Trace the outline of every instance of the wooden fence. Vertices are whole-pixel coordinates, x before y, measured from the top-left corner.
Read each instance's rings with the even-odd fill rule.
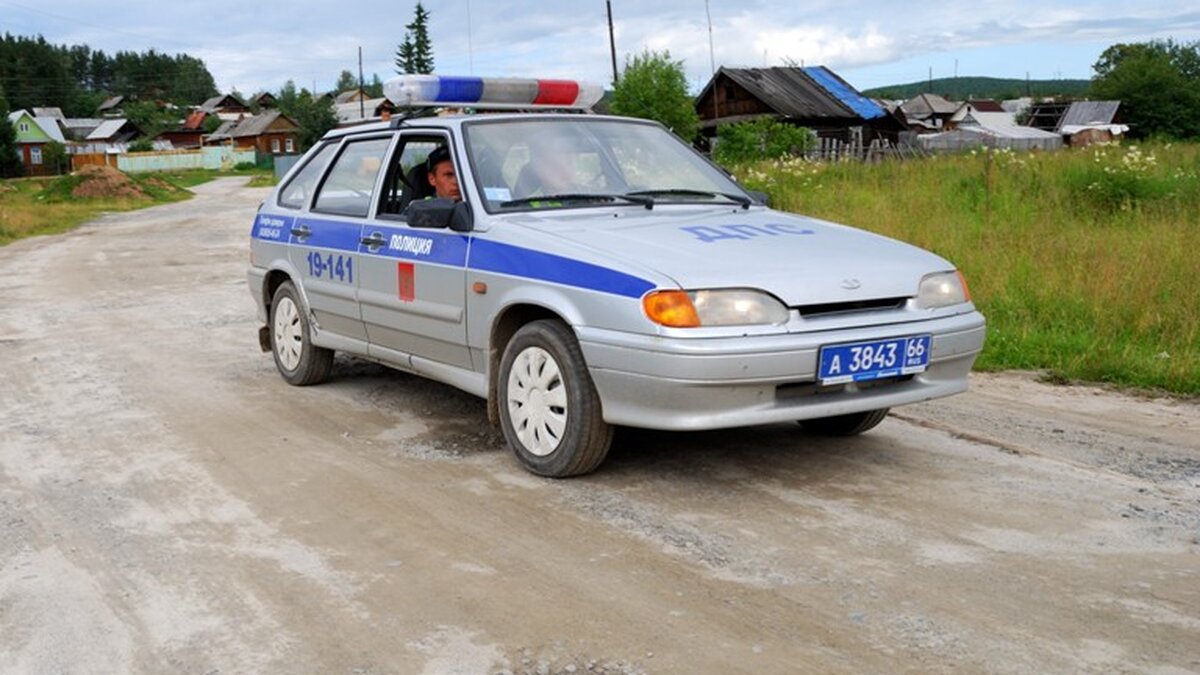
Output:
[[[74,154],[70,155],[71,167],[72,171],[77,170],[85,166],[93,166],[93,165],[117,167],[117,156],[103,153],[88,153],[84,154]]]
[[[894,143],[887,139],[875,139],[865,145],[860,136],[855,136],[850,141],[828,138],[818,138],[818,145],[804,154],[808,159],[823,161],[864,161],[870,163],[876,163],[889,159],[911,159],[929,156],[929,153],[918,145],[912,145],[905,143]]]

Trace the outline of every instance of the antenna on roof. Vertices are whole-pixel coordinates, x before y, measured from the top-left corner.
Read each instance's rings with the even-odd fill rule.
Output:
[[[360,118],[365,120],[364,83],[362,61],[362,49],[360,45],[358,49],[359,85],[358,97],[360,105]]]
[[[472,33],[471,10],[470,0],[467,0],[466,4],[467,24],[468,53],[469,61],[469,73],[473,75],[473,48]]]
[[[616,86],[619,78],[618,73],[615,46],[615,41],[613,24],[611,0],[606,0],[608,24],[613,76],[613,85]]]

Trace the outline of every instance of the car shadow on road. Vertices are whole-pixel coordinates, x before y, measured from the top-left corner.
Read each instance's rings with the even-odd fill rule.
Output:
[[[846,478],[863,471],[864,466],[885,466],[899,463],[899,445],[879,431],[855,437],[833,438],[807,433],[796,423],[696,432],[669,432],[619,427],[608,458],[601,471],[617,475],[646,472],[656,475],[676,474],[683,475],[709,474],[716,478],[776,477],[786,474],[812,480],[824,480]]]
[[[709,476],[715,479],[778,476],[786,473],[817,481],[845,477],[862,470],[864,464],[883,466],[897,463],[900,446],[885,433],[887,425],[897,423],[887,419],[880,429],[858,437],[832,438],[808,433],[797,423],[789,423],[709,431],[673,432],[617,427],[608,458],[595,476],[628,479],[641,475]],[[442,448],[455,448],[453,455],[461,457],[494,452],[510,453],[499,430],[487,421],[486,401],[452,387],[357,358],[339,356],[333,381],[328,386],[341,389],[360,404],[374,407],[383,413],[405,411],[421,419],[430,428],[416,440]]]

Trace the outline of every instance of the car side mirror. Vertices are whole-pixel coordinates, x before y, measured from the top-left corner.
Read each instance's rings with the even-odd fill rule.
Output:
[[[770,198],[768,194],[764,192],[754,191],[746,191],[755,202],[764,206],[770,206]]]
[[[449,229],[459,232],[468,232],[472,230],[473,224],[473,216],[469,205],[465,203],[443,198],[437,198],[411,202],[406,211],[408,225],[413,228],[436,229]]]

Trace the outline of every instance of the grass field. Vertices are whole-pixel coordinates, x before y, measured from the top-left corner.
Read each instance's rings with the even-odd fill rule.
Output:
[[[861,227],[928,248],[955,263],[968,278],[974,300],[990,321],[988,339],[978,369],[1043,369],[1054,379],[1102,382],[1195,395],[1200,393],[1200,144],[1106,147],[1025,155],[1000,151],[871,165],[856,163],[819,164],[789,160],[733,168],[737,177],[749,187],[769,193],[774,207]]]

